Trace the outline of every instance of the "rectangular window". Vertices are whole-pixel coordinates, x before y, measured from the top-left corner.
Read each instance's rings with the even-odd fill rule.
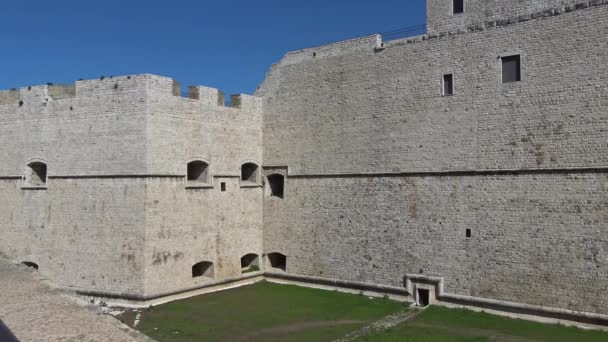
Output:
[[[453,74],[447,74],[443,76],[443,96],[449,96],[454,94]]]
[[[225,192],[226,190],[226,184],[225,182],[221,182],[221,192]]]
[[[517,82],[521,81],[521,68],[520,57],[521,56],[517,55],[512,56],[502,57],[502,83],[508,83]]]
[[[453,14],[460,14],[464,13],[464,0],[453,0]]]

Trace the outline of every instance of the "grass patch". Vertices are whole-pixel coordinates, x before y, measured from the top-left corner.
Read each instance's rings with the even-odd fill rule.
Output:
[[[600,331],[591,331],[559,325],[551,325],[520,320],[460,309],[452,309],[441,307],[430,307],[411,320],[386,331],[363,338],[361,341],[372,341],[376,342],[393,341],[536,341],[578,341],[608,341],[608,333]]]
[[[388,315],[410,309],[405,304],[384,299],[371,299],[364,296],[263,282],[253,285],[200,296],[170,303],[138,312],[126,312],[120,318],[128,323],[140,316],[141,321],[136,328],[159,342],[174,341],[332,341]],[[608,332],[590,331],[557,325],[550,325],[514,319],[466,310],[440,307],[430,307],[404,323],[385,331],[364,337],[359,341],[443,341],[608,341]]]
[[[142,311],[141,321],[136,328],[157,341],[321,341],[331,341],[387,315],[406,309],[405,304],[384,299],[369,299],[368,297],[266,282],[261,282],[253,285],[200,296],[170,303]]]

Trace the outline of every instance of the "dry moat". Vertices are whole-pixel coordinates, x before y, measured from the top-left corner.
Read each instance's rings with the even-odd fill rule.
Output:
[[[557,325],[550,325],[506,318],[465,310],[440,307],[414,308],[410,304],[385,299],[264,282],[252,285],[191,298],[141,310],[128,310],[117,316],[120,320],[160,342],[168,341],[395,341],[608,341],[608,333],[599,331],[589,331]]]

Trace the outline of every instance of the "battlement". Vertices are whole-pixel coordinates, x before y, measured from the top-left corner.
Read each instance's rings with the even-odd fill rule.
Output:
[[[199,101],[205,105],[212,106],[226,107],[225,96],[224,92],[218,90],[220,89],[203,86],[189,86],[186,98]],[[262,99],[254,96],[243,94],[234,94],[230,95],[230,99],[227,107],[237,109],[241,109],[245,108],[250,109],[254,109],[261,105]]]
[[[189,100],[196,100],[207,106],[216,106],[225,107],[225,94],[218,89],[204,86],[189,86],[187,93],[183,96],[179,82],[171,78],[147,74],[115,77],[102,77],[95,79],[77,81],[73,84],[56,85],[52,84],[32,86],[15,89],[0,91],[0,105],[7,105],[22,106],[29,103],[34,103],[79,98],[86,99],[94,94],[98,96],[101,95],[110,96],[114,95],[156,93],[152,96],[159,95],[174,96]],[[261,98],[243,94],[230,95],[229,108],[240,109],[247,108],[259,109],[262,103]]]
[[[237,94],[231,95],[229,104],[226,107],[226,96],[220,89],[200,85],[192,86],[188,86],[186,92],[182,92],[182,88],[179,82],[175,79],[153,75],[148,75],[150,79],[149,88],[150,96],[157,97],[171,96],[178,97],[186,101],[196,101],[205,106],[210,106],[230,108],[234,109],[261,110],[262,98],[244,94]]]
[[[0,105],[17,105],[22,106],[28,103],[41,101],[46,102],[60,100],[73,99],[78,97],[85,98],[89,96],[93,93],[122,93],[126,91],[132,92],[138,88],[143,94],[145,82],[141,81],[148,75],[139,75],[137,76],[109,77],[100,77],[99,79],[87,80],[79,80],[72,84],[62,84],[58,85],[52,84],[31,86],[8,90],[0,91]]]
[[[70,85],[56,85],[48,84],[50,85],[34,86],[18,89],[13,89],[4,91],[0,91],[0,105],[4,105],[11,104],[15,105],[17,104],[22,105],[27,100],[32,100],[42,98],[47,102],[49,99],[58,100],[76,97],[76,87],[74,84]]]

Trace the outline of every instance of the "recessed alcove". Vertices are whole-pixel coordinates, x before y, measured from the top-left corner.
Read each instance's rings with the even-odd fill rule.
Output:
[[[241,183],[244,185],[249,185],[258,184],[259,182],[259,166],[254,163],[244,163],[241,167]]]
[[[242,273],[246,273],[259,271],[260,269],[259,259],[259,255],[257,254],[250,253],[241,257],[241,269]]]
[[[280,174],[272,174],[267,177],[269,189],[269,193],[270,197],[274,197],[282,199],[284,198],[284,176]]]
[[[268,263],[269,267],[274,270],[280,270],[284,272],[288,271],[287,270],[287,256],[281,253],[270,253],[267,255]]]
[[[24,182],[24,188],[32,188],[45,189],[47,185],[47,165],[43,162],[39,161],[35,161],[27,164],[25,169]]]
[[[204,261],[196,264],[192,266],[192,278],[208,278],[213,279],[214,277],[214,265],[212,262],[208,261]]]

